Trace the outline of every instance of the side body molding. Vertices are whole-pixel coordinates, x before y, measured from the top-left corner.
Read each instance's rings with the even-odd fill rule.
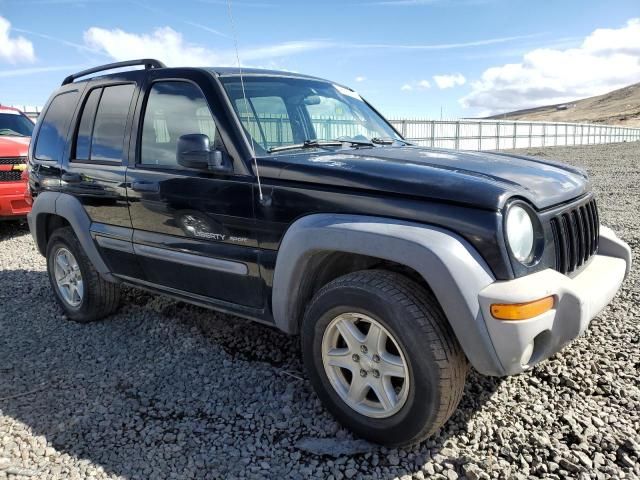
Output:
[[[88,257],[98,272],[106,279],[112,281],[118,281],[111,274],[109,269],[100,255],[90,234],[91,221],[83,206],[78,199],[71,195],[58,192],[42,192],[36,197],[31,212],[28,216],[29,227],[38,249],[42,254],[46,256],[46,220],[47,214],[54,214],[64,218],[70,224]]]
[[[479,306],[478,293],[495,280],[483,259],[465,240],[453,233],[439,228],[392,219],[354,215],[324,214],[314,214],[300,219],[293,223],[287,231],[280,246],[275,267],[272,302],[275,323],[282,330],[289,333],[298,333],[300,316],[304,308],[297,301],[312,258],[318,253],[335,251],[365,255],[396,262],[414,269],[427,281],[443,309],[469,361],[481,373],[489,375],[504,375],[504,370],[496,354]]]

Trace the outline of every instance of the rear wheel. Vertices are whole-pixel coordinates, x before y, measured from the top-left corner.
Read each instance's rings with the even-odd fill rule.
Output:
[[[47,245],[47,266],[49,279],[55,294],[57,301],[70,319],[80,322],[91,322],[102,318],[113,312],[119,306],[120,292],[120,287],[114,283],[104,280],[94,268],[73,231],[69,226],[57,230],[53,233]]]
[[[373,270],[350,273],[329,283],[315,295],[304,317],[302,327],[302,342],[304,362],[314,388],[325,405],[342,423],[364,438],[391,446],[411,444],[425,439],[442,426],[455,410],[462,395],[468,365],[460,347],[433,295],[408,278],[392,272]]]

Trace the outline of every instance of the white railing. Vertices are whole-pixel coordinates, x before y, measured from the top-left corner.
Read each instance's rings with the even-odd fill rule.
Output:
[[[550,146],[569,146],[636,141],[640,140],[640,128],[590,124],[517,121],[468,119],[452,120],[423,120],[389,119],[395,128],[408,140],[424,146],[469,150],[487,150],[510,149]]]
[[[511,149],[552,146],[568,146],[640,141],[640,128],[580,123],[565,123],[474,119],[440,120],[389,118],[394,127],[408,140],[423,146],[469,150],[488,150]],[[363,128],[352,121],[329,117],[314,119],[314,126],[319,132],[323,132],[323,138],[327,135],[332,136],[349,135],[350,131],[358,132]],[[284,126],[289,123],[277,115],[272,118],[261,118],[269,144],[279,144],[291,142],[291,129]],[[40,114],[41,107],[15,105],[20,109],[34,119]],[[253,123],[249,122],[250,131]]]
[[[42,107],[38,106],[20,105],[9,105],[12,107],[16,108],[20,110],[35,121],[41,112]]]

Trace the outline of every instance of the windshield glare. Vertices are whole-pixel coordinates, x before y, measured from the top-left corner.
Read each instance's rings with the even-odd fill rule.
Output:
[[[34,125],[29,119],[18,113],[12,113],[0,113],[0,136],[24,136],[31,137]]]
[[[233,105],[258,155],[268,154],[271,148],[301,144],[309,140],[327,141],[334,140],[369,142],[372,138],[399,139],[397,134],[380,115],[367,105],[357,93],[343,87],[326,82],[297,78],[266,77],[244,76],[244,87],[247,99],[245,103],[240,78],[235,76],[221,79]],[[345,143],[344,147],[349,148],[349,144]]]

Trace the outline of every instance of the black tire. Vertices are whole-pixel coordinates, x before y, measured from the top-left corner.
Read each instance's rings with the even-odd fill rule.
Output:
[[[118,308],[120,300],[120,285],[104,280],[96,270],[81,246],[71,227],[65,227],[55,230],[48,242],[46,255],[49,280],[54,291],[56,300],[63,310],[68,318],[77,322],[86,323],[102,319],[112,313]],[[66,302],[55,280],[54,265],[56,252],[62,247],[67,249],[76,258],[82,277],[84,289],[80,304],[75,307]]]
[[[315,390],[323,403],[341,423],[363,438],[389,446],[401,446],[417,443],[429,437],[446,422],[456,409],[463,393],[468,364],[464,354],[433,294],[403,275],[381,270],[369,270],[351,273],[332,281],[317,292],[306,310],[301,329],[302,354],[305,366]],[[369,316],[385,327],[393,336],[404,353],[410,377],[407,399],[401,409],[388,418],[372,418],[356,411],[341,399],[328,378],[322,362],[322,339],[326,328],[334,318],[345,312],[355,312]]]

